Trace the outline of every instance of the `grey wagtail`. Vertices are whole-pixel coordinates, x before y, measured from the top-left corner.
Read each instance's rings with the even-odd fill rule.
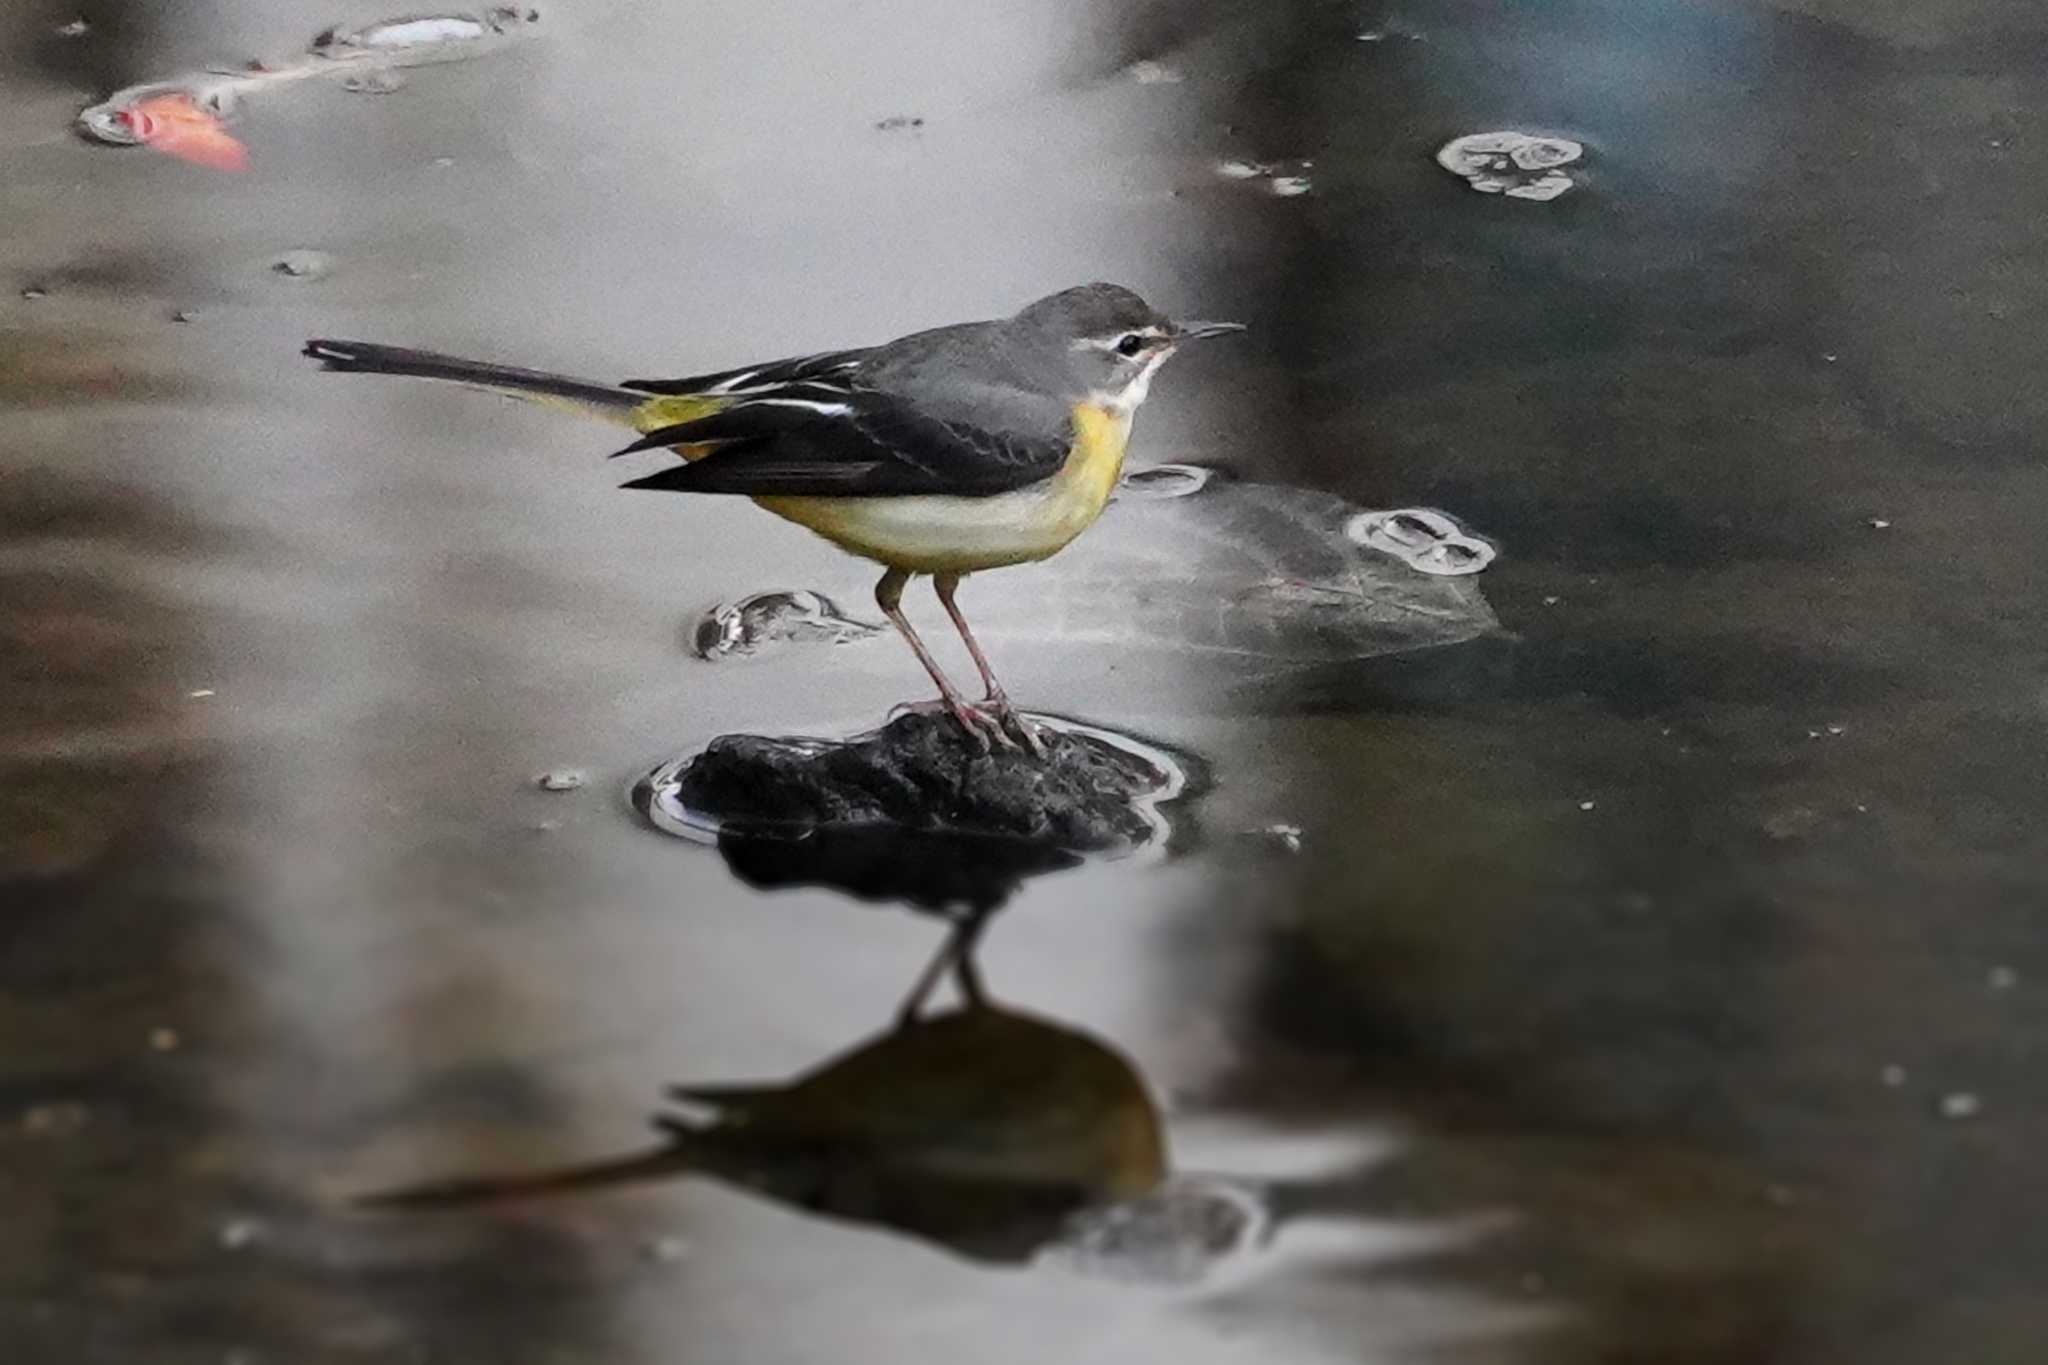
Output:
[[[970,572],[1046,559],[1096,521],[1120,476],[1134,415],[1159,367],[1183,341],[1242,330],[1238,323],[1172,322],[1123,286],[1092,282],[1039,299],[1007,318],[938,327],[869,348],[825,352],[675,380],[629,380],[617,386],[409,349],[337,340],[310,340],[303,351],[332,370],[413,376],[452,381],[603,417],[642,434],[617,454],[667,447],[683,462],[625,484],[627,488],[746,495],[762,507],[886,568],[874,597],[939,688],[942,704],[980,745],[1014,745],[1006,726],[1037,752],[1041,743],[1011,705],[954,599],[958,584]],[[927,574],[986,684],[985,701],[970,705],[944,673],[901,610],[902,589],[914,574]]]

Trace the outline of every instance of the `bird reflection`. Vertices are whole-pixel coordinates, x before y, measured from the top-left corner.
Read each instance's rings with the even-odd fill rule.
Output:
[[[655,1119],[663,1140],[651,1149],[613,1159],[524,1174],[443,1181],[371,1196],[362,1202],[385,1208],[448,1208],[536,1195],[575,1192],[684,1174],[707,1176],[831,1217],[893,1227],[982,1261],[1021,1262],[1058,1237],[1076,1212],[1150,1194],[1167,1174],[1160,1116],[1138,1072],[1120,1052],[1083,1031],[989,1002],[973,965],[973,943],[983,919],[963,921],[894,1026],[790,1080],[757,1084],[676,1086],[669,1092],[677,1107]],[[934,1011],[927,999],[948,974],[961,993],[959,1003]]]

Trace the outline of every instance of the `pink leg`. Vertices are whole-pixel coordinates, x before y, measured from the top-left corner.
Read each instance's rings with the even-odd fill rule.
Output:
[[[967,703],[944,673],[901,610],[900,603],[903,589],[911,575],[902,570],[890,569],[879,582],[874,593],[877,605],[903,636],[940,691],[941,702],[986,753],[992,737],[1010,748],[1011,742],[999,726]]]
[[[1044,747],[1034,730],[1016,711],[994,674],[983,652],[955,601],[955,594],[960,582],[959,574],[940,574],[933,577],[935,591],[960,635],[980,673],[986,689],[986,700],[1001,721],[1016,731],[1035,755],[1045,757]]]

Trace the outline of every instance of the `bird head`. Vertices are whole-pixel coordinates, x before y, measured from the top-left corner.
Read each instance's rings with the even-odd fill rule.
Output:
[[[1118,285],[1098,282],[1071,288],[1035,301],[1018,312],[1011,321],[1030,335],[1032,344],[1057,353],[1075,397],[1127,415],[1145,400],[1152,377],[1183,342],[1244,330],[1238,323],[1175,321],[1156,311],[1133,291]]]

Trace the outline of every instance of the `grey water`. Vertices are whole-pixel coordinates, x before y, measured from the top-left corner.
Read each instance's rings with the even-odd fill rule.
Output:
[[[41,1362],[1085,1361],[2033,1362],[2048,1331],[2043,1192],[2048,647],[2039,628],[2048,77],[2048,16],[2015,0],[1567,0],[1563,3],[556,4],[488,50],[367,80],[241,81],[232,112],[244,173],[81,137],[77,116],[127,86],[299,60],[317,34],[432,13],[355,0],[16,0],[0,17],[0,1357]],[[1083,861],[919,852],[918,873],[1000,903],[957,959],[936,958],[963,928],[890,880],[901,849],[852,848],[803,877],[663,837],[632,806],[633,782],[722,733],[857,734],[926,688],[907,650],[866,630],[870,568],[745,505],[617,492],[610,433],[464,390],[321,374],[297,353],[308,336],[360,336],[595,376],[697,372],[984,316],[1096,277],[1249,332],[1171,362],[1138,422],[1133,462],[1222,471],[1192,492],[1143,478],[1060,559],[975,578],[962,591],[1017,701],[1200,760],[1162,856]],[[452,1176],[552,1169],[646,1149],[676,1084],[757,1116],[661,1179],[434,1213],[359,1208],[356,1196]],[[1477,193],[1433,160],[1451,138],[1508,129],[1583,143],[1570,190],[1545,203]],[[1437,508],[1500,551],[1482,573],[1433,578],[1343,538],[1356,511]],[[751,652],[699,657],[708,614],[769,592],[838,610]],[[922,1025],[898,1014],[936,963]]]

